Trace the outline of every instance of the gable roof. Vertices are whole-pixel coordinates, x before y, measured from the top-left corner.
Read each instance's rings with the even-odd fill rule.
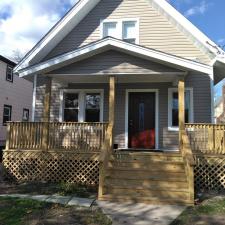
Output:
[[[6,63],[7,64],[11,65],[12,67],[16,66],[16,63],[9,59],[1,55],[0,56],[0,61],[2,61]]]
[[[43,58],[78,24],[101,0],[80,0],[44,37],[40,40],[37,44],[23,59],[15,68],[15,72],[18,72],[19,70],[28,66],[31,59],[35,63],[39,62]],[[218,46],[206,36],[197,28],[189,21],[175,9],[165,0],[146,0],[150,3],[159,11],[164,15],[183,32],[188,36],[192,38],[194,43],[198,43],[198,46],[207,54],[212,58],[215,58],[219,53],[224,51],[215,46]]]
[[[117,39],[111,37],[108,37],[79,48],[73,51],[63,54],[59,56],[38,64],[19,70],[18,72],[21,77],[29,75],[36,73],[44,72],[45,73],[50,71],[84,59],[108,50],[113,49],[129,54],[149,60],[161,63],[175,67],[178,67],[179,69],[196,71],[208,74],[212,74],[212,66],[207,65],[183,58],[152,49],[140,46],[140,45],[133,44]]]

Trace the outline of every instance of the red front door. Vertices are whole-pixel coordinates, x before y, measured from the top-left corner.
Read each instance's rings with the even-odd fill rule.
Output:
[[[155,149],[155,93],[151,92],[152,93],[140,92],[136,92],[134,93],[129,93],[129,111],[128,122],[129,148],[144,149]]]

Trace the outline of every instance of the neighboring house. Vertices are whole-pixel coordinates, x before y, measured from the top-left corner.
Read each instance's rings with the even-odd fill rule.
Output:
[[[225,123],[225,86],[223,86],[222,89],[222,96],[217,99],[215,103],[215,122],[219,124],[224,123]]]
[[[64,157],[57,163],[48,155],[49,163],[47,167],[49,175],[42,179],[55,180],[60,179],[68,181],[92,182],[98,175],[83,174],[90,170],[95,172],[93,162],[100,161],[99,199],[128,199],[129,194],[134,201],[150,201],[146,185],[150,188],[157,186],[159,191],[151,192],[156,201],[193,203],[193,167],[191,154],[185,131],[185,123],[198,123],[211,124],[214,119],[214,105],[213,86],[224,78],[225,60],[223,51],[176,10],[165,0],[80,0],[19,63],[14,70],[21,77],[34,80],[35,87],[34,98],[34,117],[37,124],[32,124],[33,128],[23,127],[26,131],[25,143],[21,145],[17,144],[18,136],[14,136],[7,149],[22,149],[50,150],[57,154],[57,149],[66,151],[71,150],[73,154],[64,151],[67,161],[63,164]],[[82,154],[102,151],[99,158],[89,164],[87,160],[77,166],[76,151],[84,151]],[[145,190],[139,199],[137,195],[135,185]],[[18,132],[18,123],[10,132]],[[26,138],[31,132],[34,136],[30,141]],[[23,154],[20,150],[21,155],[17,162],[23,162]],[[19,172],[14,171],[16,177],[24,177]],[[40,152],[40,159],[47,157],[44,153]],[[155,176],[164,179],[157,183]],[[106,164],[112,160],[111,155],[115,161],[111,164]],[[75,171],[80,171],[79,175],[74,175]],[[106,176],[105,170],[112,176]],[[195,125],[188,124],[192,127],[193,132]],[[113,147],[119,151],[111,151]],[[105,122],[108,126],[106,133]],[[154,150],[153,154],[148,150]],[[184,185],[180,185],[181,180]]]
[[[32,96],[33,88],[32,83],[22,78],[19,78],[18,75],[13,74],[13,70],[16,65],[14,62],[0,55],[0,97],[1,95],[0,102],[0,146],[5,146],[6,134],[6,121],[30,121],[32,111]]]

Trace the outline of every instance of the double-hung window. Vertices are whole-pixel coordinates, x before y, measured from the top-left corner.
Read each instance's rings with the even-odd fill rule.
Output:
[[[12,106],[10,105],[4,105],[3,112],[3,126],[6,126],[7,122],[10,121],[11,121],[12,111]]]
[[[13,82],[13,68],[11,66],[7,65],[6,72],[6,80],[10,82]]]
[[[178,90],[173,88],[171,88],[170,90],[169,88],[168,99],[168,123],[169,129],[178,129],[179,123],[179,111]],[[193,122],[193,91],[191,88],[187,88],[185,91],[185,123],[189,123]]]
[[[124,19],[120,20],[116,20],[110,21],[112,20],[106,20],[102,22],[102,36],[103,38],[109,36],[116,38],[121,39],[125,41],[130,43],[134,43],[138,44],[139,42],[139,27],[138,19]]]
[[[29,120],[29,109],[25,109],[24,107],[23,111],[23,115],[22,119],[24,122],[28,122]]]
[[[60,120],[60,121],[67,122],[101,122],[103,119],[103,90],[70,90],[65,90],[62,95],[63,95],[62,114]]]

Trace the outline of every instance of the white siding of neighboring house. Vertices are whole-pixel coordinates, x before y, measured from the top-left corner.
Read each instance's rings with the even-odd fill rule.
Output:
[[[13,79],[13,83],[8,81],[6,81],[6,72],[7,64],[4,62],[0,61],[0,146],[4,145],[6,136],[6,128],[3,124],[3,108],[5,104],[7,105],[11,105],[12,107],[12,121],[21,121],[22,119],[23,112],[23,108],[25,108],[29,109],[29,117],[31,120],[32,110],[32,100],[33,84],[30,82],[24,79],[20,78],[16,75],[14,75]]]

